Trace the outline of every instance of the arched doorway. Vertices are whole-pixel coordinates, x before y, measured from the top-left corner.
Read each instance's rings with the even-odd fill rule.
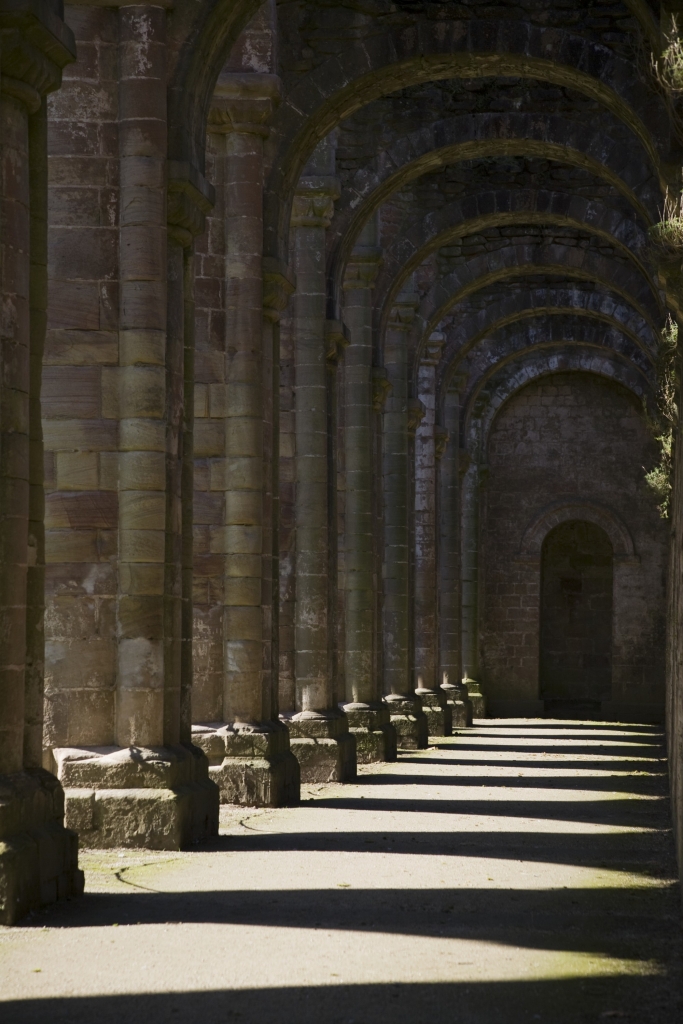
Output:
[[[540,697],[546,701],[546,711],[556,713],[584,714],[599,710],[600,702],[611,697],[612,653],[613,552],[609,537],[599,526],[583,520],[572,520],[560,524],[548,533],[543,543],[541,564],[540,637]]]

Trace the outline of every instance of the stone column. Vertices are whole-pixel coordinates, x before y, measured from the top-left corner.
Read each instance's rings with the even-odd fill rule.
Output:
[[[223,351],[225,384],[221,402],[224,429],[223,460],[215,460],[212,469],[223,494],[223,524],[215,533],[212,550],[223,559],[223,656],[222,723],[196,723],[192,734],[212,763],[211,776],[219,785],[223,802],[278,806],[299,801],[299,767],[290,749],[287,729],[272,712],[274,684],[273,647],[273,461],[273,329],[263,330],[263,209],[264,141],[269,131],[267,125],[279,96],[280,82],[274,74],[223,74],[217,82],[210,118],[214,134],[221,130],[225,136],[223,175],[226,319]]]
[[[408,398],[408,336],[417,306],[417,296],[407,295],[394,305],[387,328],[384,345],[384,364],[390,389],[384,408],[383,487],[384,525],[382,634],[383,640],[383,691],[390,710],[391,722],[396,730],[399,747],[414,749],[425,748],[428,743],[428,725],[420,702],[415,696],[410,667],[409,462],[409,431],[415,427],[414,412]]]
[[[326,309],[325,284],[325,233],[333,213],[333,202],[339,191],[338,181],[330,174],[328,144],[323,142],[297,188],[292,215],[293,249],[297,286],[293,301],[293,322],[295,369],[295,442],[296,446],[295,517],[296,539],[295,578],[295,643],[296,713],[288,720],[292,747],[301,765],[302,781],[348,781],[356,776],[355,738],[349,733],[347,717],[335,704],[335,683],[331,671],[332,638],[329,617],[329,580],[328,391],[325,331]]]
[[[415,450],[415,567],[414,594],[415,626],[415,667],[416,693],[421,699],[428,722],[430,735],[447,736],[452,732],[451,712],[437,676],[437,601],[436,500],[437,492],[435,444],[436,438],[436,369],[439,363],[444,343],[443,335],[436,331],[427,342],[420,361],[418,373],[418,394],[425,407],[425,415],[416,431]]]
[[[453,727],[464,727],[472,724],[472,707],[465,687],[462,682],[461,656],[460,505],[459,446],[459,417],[460,413],[459,392],[460,381],[452,382],[444,397],[443,406],[444,426],[435,437],[435,453],[438,460],[438,480],[439,490],[438,519],[439,529],[438,572],[439,676],[451,710]]]
[[[43,657],[43,459],[40,414],[41,361],[46,328],[47,242],[47,160],[45,95],[59,87],[62,67],[74,60],[75,46],[71,32],[51,10],[20,3],[8,9],[0,4],[0,225],[0,364],[2,368],[0,395],[0,701],[0,925],[12,924],[33,908],[82,893],[83,875],[78,869],[78,837],[64,826],[64,797],[62,788],[53,775],[41,768]]]
[[[209,780],[206,756],[189,742],[189,722],[182,722],[183,524],[182,498],[185,366],[184,248],[190,244],[211,197],[198,173],[180,164],[167,168],[166,79],[166,12],[162,6],[127,6],[119,10],[119,159],[120,187],[118,363],[108,378],[108,409],[118,422],[118,585],[115,613],[117,641],[115,719],[111,746],[99,749],[55,749],[54,754],[67,794],[67,818],[89,846],[144,846],[173,850],[216,834],[218,823],[218,788]]]
[[[345,518],[344,531],[345,553],[345,671],[346,701],[344,709],[348,717],[350,730],[355,735],[358,760],[362,762],[396,760],[396,733],[390,722],[388,706],[382,701],[381,680],[376,676],[375,639],[376,592],[373,483],[374,439],[373,423],[372,288],[380,263],[380,249],[367,245],[356,247],[347,266],[344,282],[344,318],[351,339],[344,361],[345,405]]]
[[[479,675],[479,537],[480,467],[474,459],[466,468],[463,479],[461,504],[462,512],[461,569],[462,635],[462,661],[463,683],[467,688],[474,718],[485,718],[485,700],[481,691]]]

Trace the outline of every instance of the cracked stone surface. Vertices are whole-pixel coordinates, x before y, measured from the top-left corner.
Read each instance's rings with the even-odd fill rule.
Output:
[[[207,846],[177,854],[109,850],[83,853],[87,897],[31,915],[21,927],[0,930],[0,1019],[6,1024],[188,1020],[261,1024],[266,1019],[294,1024],[494,1024],[571,1024],[623,1020],[639,1024],[671,1024],[681,1012],[681,914],[670,830],[664,755],[657,727],[508,719],[484,721],[423,751],[400,753],[398,763],[361,766],[357,784],[305,785],[301,806],[282,809],[222,807],[221,836]]]

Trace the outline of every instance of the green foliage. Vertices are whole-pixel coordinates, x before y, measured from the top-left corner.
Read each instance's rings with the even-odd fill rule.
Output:
[[[673,457],[673,431],[678,419],[677,390],[675,366],[678,338],[678,325],[670,316],[660,338],[657,368],[657,392],[656,396],[658,417],[654,420],[647,416],[653,435],[659,447],[659,461],[655,467],[645,474],[645,480],[657,499],[661,518],[669,518],[672,483]]]
[[[653,70],[660,85],[667,93],[676,95],[683,93],[683,43],[679,34],[677,17],[672,15],[669,29],[664,38],[665,46],[658,60],[653,59]]]
[[[683,196],[673,197],[667,192],[662,220],[649,229],[649,237],[655,261],[671,262],[683,258]]]

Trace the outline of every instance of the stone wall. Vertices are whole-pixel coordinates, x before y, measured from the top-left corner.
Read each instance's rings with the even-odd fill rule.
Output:
[[[635,399],[619,385],[586,374],[558,374],[528,383],[503,406],[493,424],[489,438],[481,542],[483,561],[481,655],[487,696],[492,713],[540,713],[539,656],[540,541],[564,511],[571,520],[585,518],[595,508],[626,529],[633,543],[633,551],[624,550],[622,541],[614,553],[614,572],[611,700],[602,705],[607,716],[661,719],[664,685],[665,588],[668,526],[661,518],[643,474],[657,461],[657,448]],[[538,534],[532,545],[527,538],[533,530]]]

